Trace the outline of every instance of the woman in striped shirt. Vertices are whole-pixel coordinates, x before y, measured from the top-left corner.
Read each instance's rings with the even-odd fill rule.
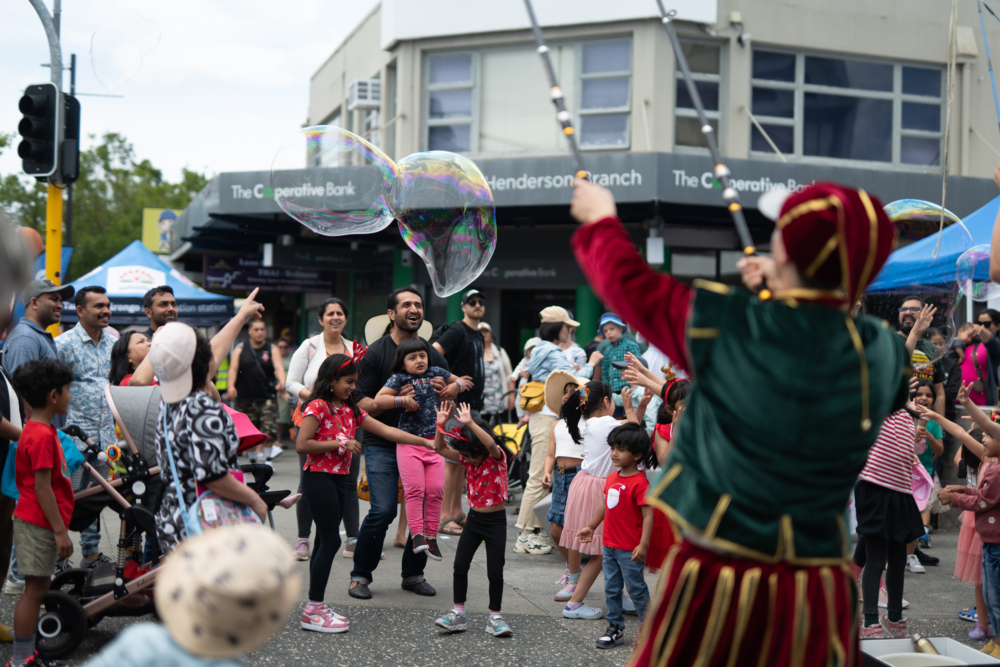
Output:
[[[906,620],[902,615],[903,584],[907,544],[923,534],[922,520],[912,493],[912,474],[915,458],[915,427],[913,418],[908,410],[900,409],[887,417],[855,486],[859,541],[853,560],[859,567],[863,567],[862,584],[864,621],[860,631],[862,639],[885,637],[896,638],[908,636]],[[888,596],[888,614],[880,617],[877,608],[881,574],[887,562],[885,580]],[[912,403],[907,403],[908,408],[913,408]]]

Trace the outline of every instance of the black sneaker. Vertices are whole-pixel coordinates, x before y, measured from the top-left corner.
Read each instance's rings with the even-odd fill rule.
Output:
[[[610,623],[606,631],[596,642],[596,648],[601,649],[608,649],[613,648],[624,643],[624,628],[618,626]]]
[[[441,552],[436,539],[432,537],[426,540],[428,555],[432,560],[440,561],[444,558]]]
[[[928,555],[923,552],[917,547],[914,552],[917,557],[917,560],[923,565],[935,566],[939,564],[940,560],[939,558]]]
[[[102,553],[98,553],[97,558],[91,559],[85,557],[82,559],[81,566],[85,568],[92,569],[104,564],[113,564],[113,561]]]
[[[417,553],[429,550],[429,546],[427,541],[423,535],[417,535],[412,538],[413,553]]]

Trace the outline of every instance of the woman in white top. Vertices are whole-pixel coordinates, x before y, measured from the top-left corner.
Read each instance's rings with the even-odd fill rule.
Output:
[[[320,306],[318,320],[323,329],[321,333],[306,339],[292,356],[287,373],[285,388],[288,393],[298,398],[300,402],[293,416],[296,436],[302,419],[301,406],[307,403],[320,366],[327,357],[334,354],[345,354],[352,357],[361,349],[357,342],[346,340],[342,336],[348,315],[348,308],[344,301],[336,297],[325,300]],[[352,557],[359,528],[359,509],[357,493],[348,493],[343,516],[343,523],[347,536],[344,546],[345,557]],[[304,496],[296,506],[298,528],[298,540],[295,547],[295,553],[299,560],[307,560],[309,556],[309,539],[312,523],[312,514]],[[346,483],[348,490],[357,486],[361,457],[354,457]],[[301,494],[301,472],[306,463],[306,455],[300,455],[300,480],[299,491]]]

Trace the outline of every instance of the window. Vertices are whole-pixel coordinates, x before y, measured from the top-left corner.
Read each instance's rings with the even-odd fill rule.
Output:
[[[942,133],[942,70],[887,63],[755,50],[753,55],[751,111],[781,152],[790,156],[878,162],[896,165],[934,166],[940,165]],[[758,129],[751,124],[751,152],[771,153],[772,149]]]
[[[473,149],[472,140],[474,73],[474,59],[472,53],[449,53],[429,55],[427,70],[427,108],[427,150],[442,150],[454,152],[468,152]]]
[[[621,41],[586,43],[582,45],[579,115],[579,141],[581,147],[595,149],[628,147],[631,91],[631,41]]]
[[[718,143],[719,139],[722,50],[719,44],[691,41],[682,41],[682,48],[708,119]],[[707,143],[701,130],[701,125],[682,72],[678,65],[675,69],[675,112],[674,145],[680,147],[707,148]]]

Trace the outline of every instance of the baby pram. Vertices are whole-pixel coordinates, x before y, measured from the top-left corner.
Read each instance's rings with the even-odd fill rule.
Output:
[[[155,435],[160,403],[160,387],[121,387],[107,386],[105,396],[125,443],[118,464],[127,471],[110,482],[96,471],[89,462],[82,465],[85,474],[96,484],[75,494],[75,504],[69,530],[78,531],[92,524],[108,506],[119,514],[120,524],[116,562],[99,565],[93,568],[67,570],[54,578],[43,601],[37,629],[36,648],[44,658],[65,657],[79,646],[87,629],[95,626],[106,616],[138,616],[154,612],[152,592],[159,564],[158,549],[152,548],[152,560],[144,563],[142,537],[146,534],[155,547],[156,538],[155,515],[163,491],[155,450]],[[273,471],[268,465],[252,464],[241,468],[254,477],[251,486],[265,502],[269,511],[291,491],[268,491],[266,484]],[[85,433],[71,427],[87,444],[94,456],[103,455]],[[245,443],[241,439],[241,450],[254,446],[258,438],[248,438]]]

